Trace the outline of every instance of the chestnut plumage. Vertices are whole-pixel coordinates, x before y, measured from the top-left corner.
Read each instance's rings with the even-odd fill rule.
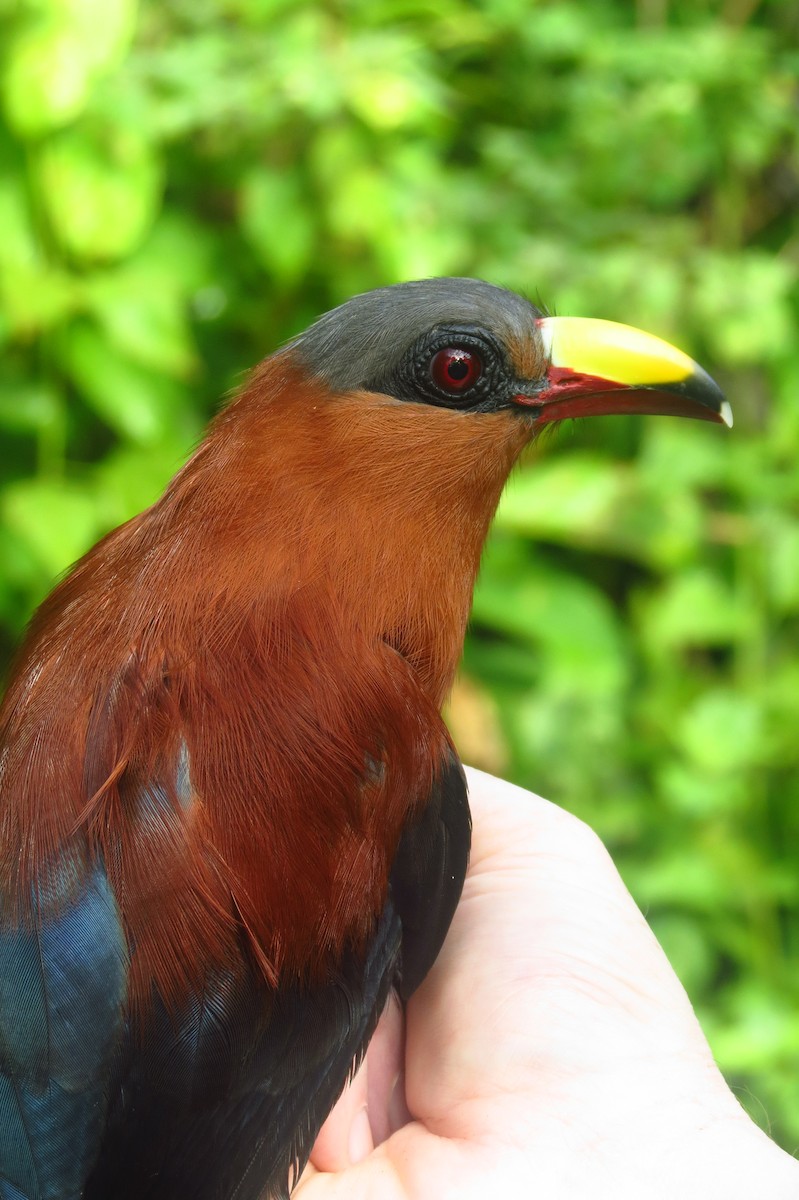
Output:
[[[286,1196],[326,1115],[362,1054],[391,988],[406,999],[432,966],[457,903],[467,863],[470,823],[463,772],[439,712],[456,670],[483,543],[505,480],[523,447],[544,423],[577,413],[639,409],[727,419],[721,393],[689,359],[656,340],[600,322],[559,324],[519,297],[479,281],[443,278],[382,289],[350,300],[261,364],[154,506],[99,542],[35,614],[0,711],[0,1200],[253,1200]]]

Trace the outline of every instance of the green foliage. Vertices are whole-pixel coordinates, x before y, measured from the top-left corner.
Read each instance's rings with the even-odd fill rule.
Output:
[[[727,388],[737,416],[734,433],[684,422],[637,418],[580,424],[536,447],[506,494],[487,556],[451,720],[465,752],[574,809],[601,831],[697,1004],[718,1058],[748,1106],[791,1149],[799,1139],[799,499],[799,233],[795,221],[799,189],[799,18],[794,0],[598,0],[592,5],[544,0],[21,0],[0,7],[0,657],[5,663],[29,613],[62,570],[104,531],[151,501],[196,440],[207,417],[249,364],[346,295],[389,281],[430,274],[475,274],[538,296],[560,312],[616,318],[658,331],[699,357]]]

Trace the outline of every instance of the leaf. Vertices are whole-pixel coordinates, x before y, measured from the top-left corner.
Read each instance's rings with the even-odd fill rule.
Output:
[[[683,558],[699,537],[700,515],[690,494],[672,492],[666,496],[642,485],[641,477],[627,465],[577,452],[549,459],[542,459],[514,474],[506,488],[495,520],[498,528],[519,531],[534,539],[584,546],[594,552],[619,555],[654,565],[665,565]]]
[[[54,11],[58,16],[86,46],[93,67],[96,71],[112,69],[121,62],[132,40],[139,5],[137,0],[50,0]]]
[[[119,434],[141,444],[159,442],[184,412],[183,395],[169,379],[126,358],[109,342],[95,326],[83,323],[73,327],[62,341],[60,355],[63,365],[82,392],[88,404],[105,423]]]
[[[0,241],[0,262],[5,266],[13,265],[30,269],[41,262],[41,251],[23,179],[10,173],[0,179],[0,227],[4,231]]]
[[[301,189],[301,182],[293,174],[283,171],[259,168],[248,175],[243,184],[240,201],[241,221],[245,233],[264,265],[279,281],[290,282],[299,279],[308,269],[314,238],[312,218]]]
[[[676,733],[678,742],[688,757],[708,772],[736,772],[760,762],[765,748],[765,726],[763,709],[754,698],[730,688],[716,688],[701,695],[680,718]]]
[[[667,653],[684,646],[723,645],[745,637],[752,630],[753,614],[745,599],[735,594],[723,580],[704,567],[697,567],[669,580],[640,605],[639,623],[644,641],[658,653]]]
[[[38,153],[35,172],[40,199],[47,212],[54,234],[66,252],[80,260],[90,261],[116,258],[129,254],[142,239],[154,220],[161,197],[162,173],[159,159],[152,146],[138,134],[109,126],[104,129],[74,130],[57,135],[42,146]]]
[[[36,137],[67,124],[85,108],[92,84],[93,66],[91,50],[64,21],[51,20],[21,34],[12,43],[3,83],[3,99],[6,116],[12,129],[24,138]]]
[[[48,428],[53,422],[59,418],[62,399],[57,391],[43,383],[24,383],[16,386],[0,385],[0,427],[10,430],[30,432]]]
[[[120,524],[155,502],[160,496],[170,479],[183,464],[192,441],[190,437],[163,437],[157,444],[144,447],[128,446],[117,450],[106,458],[98,470],[95,479],[97,509],[105,526],[110,527]]]
[[[538,461],[533,465],[516,473],[506,487],[496,518],[497,527],[520,531],[532,537],[552,537],[556,540],[569,540],[575,537],[589,541],[607,531],[615,523],[615,514],[629,502],[634,483],[629,472],[620,464],[578,453],[574,453],[564,457]]]
[[[473,619],[481,624],[542,648],[551,660],[551,670],[557,678],[565,678],[584,691],[605,691],[618,688],[624,679],[626,668],[623,637],[610,605],[600,591],[585,581],[562,572],[553,572],[543,569],[513,573],[512,562],[500,550],[497,554],[487,551],[474,599]]]
[[[110,342],[123,354],[133,361],[178,378],[187,378],[196,366],[196,356],[187,319],[187,303],[176,286],[169,286],[168,279],[155,288],[152,272],[128,267],[122,270],[95,274],[84,289],[84,297]]]
[[[121,61],[132,37],[137,0],[59,0],[32,25],[23,27],[11,41],[3,83],[3,98],[7,117],[12,128],[23,137],[36,137],[66,125],[85,109],[96,79]]]
[[[75,280],[64,271],[40,266],[23,266],[12,264],[5,268],[0,276],[0,302],[5,308],[9,336],[18,339],[28,339],[59,325],[81,306],[80,290]]]
[[[10,485],[0,497],[0,513],[10,529],[21,536],[53,579],[79,558],[90,546],[103,530],[98,520],[93,498],[89,492],[76,486],[67,486],[62,481],[28,480]]]

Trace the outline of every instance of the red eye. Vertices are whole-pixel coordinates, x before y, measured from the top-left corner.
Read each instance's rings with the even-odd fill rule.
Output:
[[[467,391],[476,383],[482,374],[483,364],[478,354],[468,349],[453,347],[448,347],[437,352],[431,360],[431,375],[436,386],[445,392],[456,395]]]

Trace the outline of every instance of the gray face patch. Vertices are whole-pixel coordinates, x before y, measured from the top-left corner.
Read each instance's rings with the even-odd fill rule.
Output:
[[[439,278],[398,284],[358,295],[323,316],[285,348],[299,354],[311,376],[325,381],[334,391],[347,391],[367,387],[370,381],[391,375],[411,346],[427,331],[438,325],[473,326],[486,330],[504,345],[519,343],[530,335],[540,311],[518,295],[482,281],[462,278]]]

